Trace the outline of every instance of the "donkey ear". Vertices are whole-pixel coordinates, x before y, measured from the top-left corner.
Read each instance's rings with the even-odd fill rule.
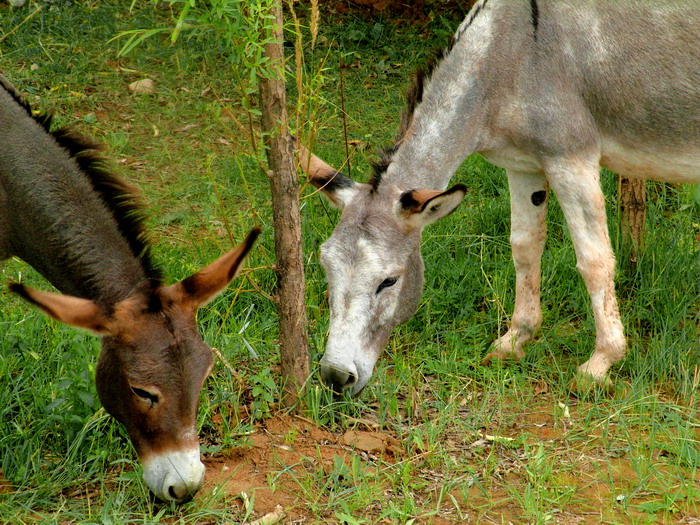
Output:
[[[99,335],[109,335],[109,319],[93,301],[83,298],[36,290],[17,283],[11,283],[9,287],[11,291],[17,294],[30,303],[37,307],[50,317],[69,325],[88,330]]]
[[[462,184],[458,184],[445,191],[429,190],[410,190],[403,193],[397,203],[397,213],[400,219],[406,222],[408,226],[420,229],[452,213],[462,201],[466,193],[466,187]]]
[[[322,160],[308,151],[304,146],[299,146],[298,151],[298,160],[303,172],[307,174],[309,182],[321,190],[326,197],[330,200],[332,204],[341,209],[347,205],[357,193],[361,185],[342,173],[337,171]]]
[[[159,292],[164,295],[175,298],[175,300],[195,310],[213,300],[219,293],[223,291],[230,282],[237,274],[241,264],[251,249],[260,232],[259,228],[254,228],[248,235],[243,243],[207,266],[203,269],[180,282],[163,288]]]

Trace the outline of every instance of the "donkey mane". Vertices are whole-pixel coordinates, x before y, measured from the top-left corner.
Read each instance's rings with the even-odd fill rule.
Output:
[[[408,135],[412,126],[415,111],[422,101],[425,89],[429,83],[433,73],[437,68],[448,56],[465,31],[472,23],[489,0],[485,0],[477,4],[471,9],[469,18],[461,25],[449,41],[447,46],[433,51],[424,66],[417,69],[413,75],[413,79],[406,92],[406,106],[402,113],[399,128],[395,136],[393,145],[383,148],[379,153],[379,159],[372,163],[373,174],[368,182],[373,192],[377,190],[395,154]],[[539,20],[539,12],[537,0],[530,0],[531,10],[531,22],[534,28],[535,39]]]
[[[0,84],[27,113],[30,117],[42,126],[47,133],[53,137],[57,144],[68,152],[70,157],[76,162],[80,170],[87,178],[114,218],[119,231],[126,241],[131,251],[140,261],[146,276],[155,288],[162,280],[162,273],[152,260],[151,251],[145,228],[145,212],[138,191],[114,173],[110,171],[104,158],[100,155],[101,145],[65,127],[51,131],[53,115],[46,113],[34,113],[28,101],[24,100],[18,90],[0,73]]]
[[[468,22],[449,41],[447,47],[437,49],[432,52],[423,67],[417,68],[413,75],[412,81],[406,91],[405,99],[406,105],[402,113],[399,128],[395,136],[393,145],[383,148],[378,154],[380,158],[372,162],[373,174],[368,183],[372,188],[373,192],[377,190],[382,180],[383,175],[387,170],[397,150],[407,137],[412,126],[415,111],[422,101],[425,89],[428,84],[433,73],[443,60],[445,60],[459,39],[464,30],[469,26],[481,9],[483,4],[479,4],[472,10],[472,14]]]

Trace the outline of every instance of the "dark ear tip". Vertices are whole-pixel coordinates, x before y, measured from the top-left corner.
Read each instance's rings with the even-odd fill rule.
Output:
[[[24,285],[17,283],[13,282],[9,282],[11,283],[8,283],[8,287],[11,292],[26,298],[27,295],[26,290]]]
[[[257,227],[253,227],[246,237],[243,243],[244,249],[243,255],[245,256],[251,250],[253,245],[257,239],[261,232],[261,228]]]
[[[399,199],[400,205],[403,210],[409,210],[415,207],[419,204],[413,196],[415,190],[407,190],[402,193]]]
[[[33,304],[36,304],[36,301],[32,298],[24,285],[19,283],[11,282],[8,283],[8,287],[11,292],[16,294],[25,300]]]
[[[453,186],[449,189],[447,193],[453,193],[459,191],[466,193],[467,189],[466,185],[462,184],[463,183],[458,183]]]
[[[254,227],[249,233],[247,236],[245,241],[246,245],[250,246],[256,241],[262,230],[258,227]]]

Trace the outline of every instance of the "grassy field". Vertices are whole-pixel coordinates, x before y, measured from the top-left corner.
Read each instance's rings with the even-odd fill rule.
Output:
[[[0,4],[0,68],[38,108],[54,110],[57,124],[69,124],[103,142],[114,169],[144,191],[156,258],[170,281],[187,276],[243,238],[256,223],[265,229],[241,280],[199,314],[203,339],[220,350],[236,373],[220,362],[202,391],[198,424],[207,470],[206,486],[191,503],[176,508],[153,501],[141,479],[141,468],[122,428],[101,410],[93,382],[99,340],[46,319],[1,287],[0,301],[0,521],[4,523],[201,523],[250,522],[283,505],[286,523],[700,523],[700,385],[698,237],[700,230],[696,188],[650,183],[645,250],[633,265],[620,247],[614,176],[604,176],[612,238],[620,262],[616,285],[630,347],[627,359],[613,370],[614,390],[577,398],[566,388],[574,370],[594,349],[594,325],[585,288],[577,273],[569,235],[556,201],[549,208],[549,236],[543,262],[543,329],[521,364],[479,365],[489,343],[503,332],[514,300],[514,276],[509,247],[509,199],[505,174],[476,156],[467,160],[454,178],[470,188],[464,203],[452,216],[424,232],[425,291],[418,314],[394,334],[371,382],[359,399],[334,399],[312,376],[301,415],[287,415],[276,406],[278,367],[275,309],[265,295],[274,291],[270,200],[266,178],[239,146],[243,142],[233,117],[241,115],[240,98],[217,46],[186,40],[175,46],[156,36],[125,58],[117,58],[119,42],[109,42],[119,31],[162,24],[168,13],[137,6],[130,13],[128,0],[31,1],[18,10]],[[413,22],[324,11],[316,50],[307,49],[306,68],[317,71],[323,62],[325,83],[319,90],[317,153],[336,166],[345,160],[337,69],[342,56],[349,138],[353,141],[352,176],[360,180],[369,176],[372,152],[392,138],[402,106],[402,90],[412,70],[449,37],[461,15],[428,14]],[[318,248],[331,232],[338,214],[316,195],[302,202],[310,342],[314,367],[322,353],[329,320],[324,278],[318,262]],[[48,283],[19,260],[7,260],[0,267],[0,282],[21,281],[48,290]],[[131,95],[128,84],[148,76],[156,82],[153,95]]]

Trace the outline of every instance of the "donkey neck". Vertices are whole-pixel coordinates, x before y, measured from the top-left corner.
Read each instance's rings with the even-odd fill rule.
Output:
[[[382,176],[382,182],[397,186],[404,190],[419,188],[444,189],[455,171],[468,155],[478,150],[481,138],[479,130],[484,129],[488,99],[485,95],[484,61],[492,36],[492,16],[489,8],[483,0],[473,8],[472,13],[459,27],[448,50],[432,72],[418,77],[427,77],[425,86],[416,88],[420,99],[411,114],[406,115],[385,175]]]
[[[105,306],[115,303],[148,284],[148,270],[123,233],[113,210],[103,196],[94,187],[101,182],[99,173],[87,174],[81,166],[80,155],[91,154],[90,149],[77,142],[71,145],[78,151],[77,156],[59,143],[58,135],[49,134],[9,92],[0,87],[0,165],[0,193],[6,205],[0,211],[0,245],[6,245],[6,256],[15,255],[30,264],[63,293],[91,299]],[[129,195],[120,193],[117,187],[117,198],[130,199]],[[117,178],[109,178],[106,182],[119,184]]]

